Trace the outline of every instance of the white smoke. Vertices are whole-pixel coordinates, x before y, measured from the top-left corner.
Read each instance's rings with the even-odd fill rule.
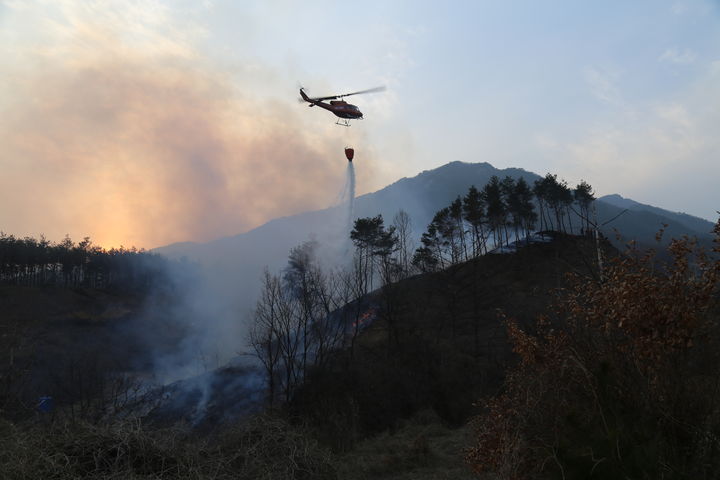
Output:
[[[271,240],[264,241],[261,248],[254,244],[250,248],[263,250],[262,260],[257,262],[243,247],[215,258],[210,256],[200,259],[199,277],[178,285],[182,300],[168,312],[149,311],[148,315],[164,315],[183,327],[184,335],[173,350],[158,352],[154,359],[154,376],[157,383],[164,385],[210,372],[230,361],[238,361],[237,355],[242,355],[248,363],[252,363],[252,355],[248,355],[246,333],[248,322],[252,322],[252,310],[259,295],[263,269],[267,267],[273,274],[285,267],[290,249],[308,241],[317,242],[320,247],[316,253],[321,264],[329,270],[346,264],[351,257],[352,245],[350,238],[354,217],[354,201],[356,186],[354,164],[341,158],[347,164],[345,178],[327,215],[310,229],[311,234],[304,233],[289,241],[290,236],[309,220],[299,220],[298,228],[288,227],[278,238],[276,246]],[[225,239],[217,242],[222,249],[228,248]]]

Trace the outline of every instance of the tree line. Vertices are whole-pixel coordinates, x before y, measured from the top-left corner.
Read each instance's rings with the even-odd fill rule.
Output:
[[[355,219],[350,236],[354,249],[349,265],[328,268],[320,258],[318,241],[308,241],[291,250],[286,268],[278,275],[265,270],[261,294],[254,312],[248,341],[265,369],[269,404],[290,402],[294,394],[305,382],[309,372],[321,372],[339,351],[348,355],[345,362],[352,362],[358,335],[375,317],[381,317],[386,324],[388,355],[399,349],[401,339],[396,319],[401,298],[398,281],[420,272],[442,270],[450,266],[487,253],[493,248],[530,236],[539,220],[542,229],[573,232],[570,215],[574,208],[583,223],[577,227],[589,232],[588,212],[594,198],[591,186],[583,181],[573,190],[555,175],[549,174],[531,186],[522,178],[516,180],[510,177],[501,180],[495,176],[480,190],[472,186],[464,197],[459,196],[447,207],[437,212],[421,239],[422,246],[414,250],[410,216],[401,209],[387,226],[382,215]]]
[[[120,247],[108,250],[93,244],[89,237],[85,237],[81,242],[75,243],[68,235],[61,242],[50,242],[43,236],[38,240],[32,237],[17,237],[0,232],[0,283],[4,284],[34,286],[55,286],[71,288],[81,287],[103,289],[114,289],[128,291],[143,291],[160,282],[164,282],[167,269],[168,260],[159,255],[150,253],[142,249]]]
[[[481,190],[472,185],[464,196],[459,196],[448,206],[437,212],[421,238],[422,246],[416,250],[411,263],[422,272],[441,270],[450,266],[482,255],[493,249],[523,239],[528,239],[538,225],[541,232],[550,230],[566,233],[588,233],[592,227],[589,219],[591,204],[595,199],[591,186],[583,180],[572,190],[564,180],[558,180],[557,175],[548,173],[544,178],[536,180],[532,187],[522,177],[517,180],[507,175],[503,180],[494,175]],[[573,225],[572,220],[573,212],[580,219],[579,224]]]

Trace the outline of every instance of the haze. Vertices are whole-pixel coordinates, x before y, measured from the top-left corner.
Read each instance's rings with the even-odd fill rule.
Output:
[[[357,194],[373,191],[401,178],[456,160],[522,168],[542,174],[551,171],[572,182],[587,179],[600,195],[616,192],[644,203],[712,219],[717,218],[720,137],[720,6],[711,1],[578,3],[574,2],[369,2],[140,2],[0,1],[0,170],[0,230],[17,235],[42,235],[57,241],[67,234],[77,240],[87,235],[103,246],[134,245],[148,248],[185,240],[203,241],[240,233],[277,217],[332,205],[343,185],[345,170],[342,148],[349,144],[356,148]],[[316,96],[387,85],[387,93],[353,98],[367,118],[348,129],[336,126],[330,113],[304,107],[295,100],[300,83]]]

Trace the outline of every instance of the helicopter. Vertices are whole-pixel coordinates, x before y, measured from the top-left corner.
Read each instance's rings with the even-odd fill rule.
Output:
[[[350,127],[349,119],[363,119],[363,115],[357,106],[348,103],[341,99],[348,96],[360,94],[379,92],[385,90],[384,86],[373,88],[356,92],[331,96],[314,98],[308,97],[303,88],[300,88],[301,101],[310,103],[309,107],[318,106],[331,112],[339,118],[335,124]],[[330,100],[329,103],[322,102],[325,100]]]

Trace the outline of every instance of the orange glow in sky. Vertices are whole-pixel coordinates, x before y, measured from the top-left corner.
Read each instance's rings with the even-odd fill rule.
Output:
[[[234,77],[198,55],[189,40],[175,31],[157,33],[154,18],[146,18],[146,25],[132,28],[112,17],[69,8],[56,20],[48,16],[44,39],[25,44],[22,57],[1,68],[4,79],[3,112],[0,124],[3,170],[0,187],[3,203],[0,220],[0,229],[10,234],[40,236],[59,242],[68,233],[76,242],[86,235],[103,247],[124,245],[150,248],[178,241],[202,241],[240,233],[276,217],[331,206],[344,182],[345,163],[343,149],[347,139],[357,138],[357,133],[326,135],[332,119],[323,117],[324,125],[313,124],[304,120],[305,109],[253,96],[253,83],[242,84],[243,77]],[[364,175],[371,176],[373,161],[365,151]]]
[[[600,196],[615,193],[645,203],[714,220],[720,203],[715,180],[720,176],[720,7],[712,0],[613,2],[450,2],[441,9],[431,0],[367,0],[360,9],[352,2],[109,0],[3,0],[0,9],[0,232],[59,241],[68,233],[76,242],[86,236],[102,246],[156,247],[179,241],[204,241],[244,232],[277,217],[333,206],[344,183],[344,146],[354,145],[359,195],[453,161],[488,162],[499,168],[518,167],[540,174],[555,173],[572,185],[586,179]],[[350,128],[337,127],[330,113],[295,102],[301,82],[313,97],[387,86],[385,93],[351,97],[366,116]]]

